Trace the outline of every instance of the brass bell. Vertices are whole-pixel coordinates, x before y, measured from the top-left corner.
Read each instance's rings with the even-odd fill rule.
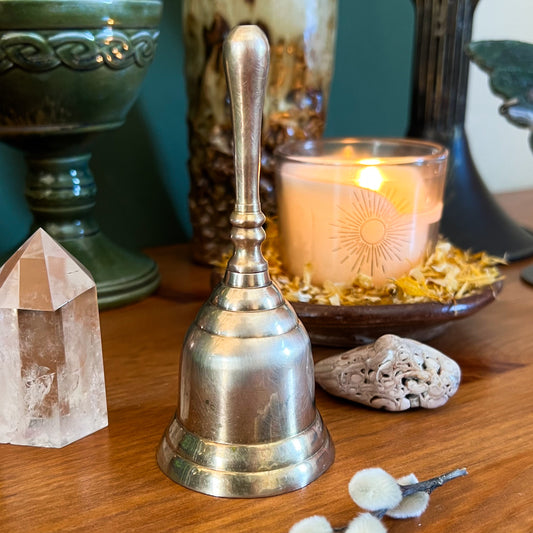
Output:
[[[265,236],[262,226],[265,220],[259,201],[259,179],[262,113],[269,62],[269,46],[266,36],[256,25],[234,27],[224,43],[224,62],[233,116],[236,185],[236,205],[231,217],[234,252],[223,279],[200,310],[185,339],[182,352],[178,408],[159,445],[156,459],[162,471],[178,484],[206,494],[227,497],[258,497],[275,495],[301,488],[320,476],[334,461],[334,447],[314,402],[314,371],[309,337],[293,309],[270,279],[267,263],[260,250]]]

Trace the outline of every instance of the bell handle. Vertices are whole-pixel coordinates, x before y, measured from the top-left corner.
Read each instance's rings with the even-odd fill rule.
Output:
[[[261,244],[266,236],[262,228],[265,218],[260,206],[259,186],[261,143],[261,132],[263,108],[270,56],[268,41],[263,31],[256,25],[242,25],[234,28],[228,35],[223,46],[224,65],[230,99],[233,126],[236,200],[235,207],[230,219],[232,226],[231,239],[234,245],[234,253],[228,264],[225,281],[232,286],[244,287],[263,286],[271,282],[268,276],[268,265],[261,252]]]

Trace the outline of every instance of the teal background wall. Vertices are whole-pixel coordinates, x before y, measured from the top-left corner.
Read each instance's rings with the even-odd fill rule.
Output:
[[[188,187],[187,160],[186,99],[184,79],[184,52],[182,42],[181,1],[165,0],[160,39],[156,56],[141,90],[140,96],[122,128],[99,136],[95,141],[91,165],[98,187],[97,218],[103,231],[118,243],[131,248],[140,248],[185,241],[191,236],[187,201]],[[403,136],[407,127],[410,89],[414,12],[410,0],[339,0],[338,27],[335,72],[330,98],[326,136]],[[31,218],[24,199],[25,164],[20,153],[0,143],[0,256],[20,244],[28,234]]]

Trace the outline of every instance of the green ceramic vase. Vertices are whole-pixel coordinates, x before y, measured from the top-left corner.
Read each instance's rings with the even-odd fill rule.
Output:
[[[0,140],[24,152],[27,162],[26,197],[34,218],[34,228],[42,227],[85,265],[96,281],[100,307],[117,306],[143,298],[157,287],[159,276],[157,266],[148,257],[130,252],[116,245],[102,234],[93,213],[96,195],[96,185],[89,167],[91,140],[94,134],[121,126],[136,98],[142,81],[153,58],[159,33],[158,28],[162,7],[161,0],[0,0]]]

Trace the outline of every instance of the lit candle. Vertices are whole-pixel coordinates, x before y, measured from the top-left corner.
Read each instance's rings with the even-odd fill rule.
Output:
[[[278,208],[283,260],[288,272],[294,275],[301,275],[306,265],[311,264],[313,283],[320,284],[326,281],[349,283],[360,273],[370,276],[378,287],[389,279],[399,277],[424,260],[428,250],[436,241],[442,209],[442,198],[447,152],[441,145],[420,141],[383,139],[365,140],[341,140],[294,142],[281,147],[277,153],[277,174]]]

